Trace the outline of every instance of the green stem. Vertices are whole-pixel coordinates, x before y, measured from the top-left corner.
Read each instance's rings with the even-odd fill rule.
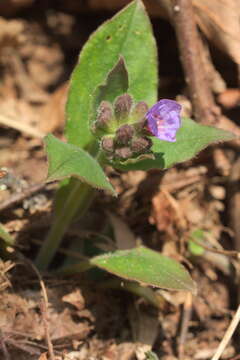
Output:
[[[83,216],[88,209],[96,193],[96,190],[86,183],[82,183],[79,179],[71,178],[69,183],[67,186],[70,190],[59,195],[60,200],[60,204],[56,204],[55,208],[56,212],[53,224],[48,235],[37,256],[35,263],[39,270],[43,271],[47,269],[49,265],[56,253],[59,247],[63,237],[74,218],[76,214],[80,217]],[[97,141],[93,141],[88,146],[86,150],[101,163],[103,154],[99,150]],[[63,188],[60,188],[59,193]],[[56,196],[55,200],[58,200]]]
[[[121,290],[128,291],[138,296],[140,296],[147,300],[148,302],[158,308],[161,308],[161,304],[165,303],[162,297],[163,296],[160,296],[149,287],[145,287],[135,282],[133,282],[115,279],[110,279],[112,280],[107,280],[101,284],[101,288],[119,289]]]
[[[70,276],[75,274],[78,273],[84,272],[92,268],[93,266],[88,260],[84,260],[80,262],[75,264],[66,266],[57,270],[57,274],[63,275],[66,276]]]
[[[71,191],[65,202],[64,207],[61,212],[54,220],[54,222],[46,239],[42,247],[39,252],[37,257],[35,263],[39,270],[43,271],[47,269],[47,268],[54,256],[57,251],[63,237],[72,221],[73,218],[78,211],[78,216],[82,216],[86,212],[90,205],[94,197],[96,190],[87,184],[81,182],[77,179],[72,179],[72,184]]]

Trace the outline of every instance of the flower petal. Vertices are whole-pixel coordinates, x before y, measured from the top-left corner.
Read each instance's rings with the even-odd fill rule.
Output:
[[[158,102],[151,108],[149,110],[146,115],[148,127],[152,134],[161,140],[172,142],[176,142],[176,131],[180,128],[181,124],[180,112],[182,106],[175,101],[167,99],[163,99]]]

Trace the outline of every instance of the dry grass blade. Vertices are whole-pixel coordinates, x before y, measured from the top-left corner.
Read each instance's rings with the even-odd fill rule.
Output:
[[[240,321],[240,304],[226,332],[215,354],[212,358],[211,360],[219,360],[228,343],[233,335],[234,332]]]

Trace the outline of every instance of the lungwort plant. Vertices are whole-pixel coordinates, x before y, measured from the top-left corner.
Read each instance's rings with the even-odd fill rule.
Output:
[[[103,170],[106,164],[123,171],[134,170],[165,169],[177,163],[190,159],[211,143],[233,139],[233,135],[223,130],[198,124],[188,118],[181,118],[181,106],[173,100],[157,99],[158,79],[158,68],[156,44],[149,19],[141,0],[134,0],[114,17],[102,25],[91,36],[81,51],[78,63],[72,74],[66,109],[67,121],[65,132],[67,143],[63,142],[51,135],[46,136],[45,143],[49,166],[48,173],[48,181],[64,179],[61,183],[55,199],[54,222],[46,240],[37,256],[36,263],[39,269],[46,270],[59,247],[65,233],[75,218],[84,215],[98,190],[105,191],[116,197],[116,192]],[[95,266],[124,278],[163,288],[194,291],[195,285],[185,268],[173,260],[144,247],[139,247],[128,250],[120,250],[94,257],[82,263],[82,270]]]

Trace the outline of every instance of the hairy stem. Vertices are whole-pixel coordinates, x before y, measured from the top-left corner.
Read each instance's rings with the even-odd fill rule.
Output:
[[[72,221],[77,212],[79,216],[83,216],[89,207],[94,197],[96,190],[87,184],[81,182],[77,179],[72,179],[71,190],[64,204],[64,207],[59,214],[55,217],[54,222],[46,239],[36,259],[35,263],[39,270],[43,271],[46,270],[58,249],[59,246],[64,235]]]

